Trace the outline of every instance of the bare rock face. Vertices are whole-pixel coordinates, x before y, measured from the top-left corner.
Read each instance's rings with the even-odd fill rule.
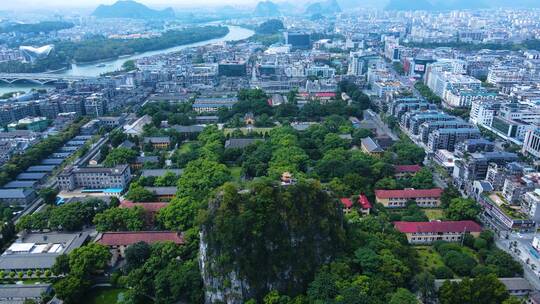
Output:
[[[199,262],[202,276],[205,287],[205,303],[209,304],[214,303],[241,304],[245,302],[244,298],[246,294],[249,294],[249,286],[246,281],[241,281],[237,271],[233,271],[223,274],[219,271],[219,268],[213,260],[208,257],[208,245],[205,239],[205,233],[201,232],[200,235],[200,239]]]

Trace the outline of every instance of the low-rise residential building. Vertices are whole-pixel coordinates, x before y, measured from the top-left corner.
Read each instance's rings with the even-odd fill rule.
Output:
[[[482,230],[479,224],[473,221],[467,221],[442,221],[420,222],[401,222],[403,221],[394,222],[394,227],[399,231],[405,234],[409,243],[415,245],[426,244],[430,244],[436,241],[460,242],[465,234],[472,234],[475,238],[479,236]]]
[[[31,203],[36,197],[36,193],[33,189],[23,188],[17,188],[15,189],[0,189],[0,203],[5,205],[20,206],[25,206]]]
[[[145,188],[153,193],[159,201],[169,201],[175,197],[177,191],[177,187],[145,187]]]
[[[121,208],[132,208],[139,207],[143,209],[145,214],[145,223],[147,227],[152,227],[156,216],[159,211],[160,210],[169,204],[165,202],[140,202],[122,201],[119,206]]]
[[[426,207],[431,208],[440,206],[440,198],[443,190],[439,188],[435,188],[431,189],[414,189],[392,190],[375,190],[376,203],[377,202],[388,208],[401,208],[406,207],[408,201],[413,201],[420,207]]]
[[[225,149],[243,149],[252,144],[259,141],[264,141],[264,139],[262,138],[232,138],[227,140],[226,139],[225,146],[224,144]]]
[[[370,137],[366,137],[368,138],[362,138],[361,141],[361,150],[365,153],[372,155],[378,156],[382,155],[385,151]]]
[[[14,304],[35,303],[39,303],[43,300],[43,296],[52,293],[52,284],[33,284],[29,285],[19,284],[5,284],[0,286],[0,304]],[[27,302],[29,301],[35,301],[33,302]]]
[[[99,189],[113,188],[120,189],[125,189],[131,180],[131,171],[129,165],[119,165],[113,168],[97,167],[79,167],[77,166],[65,168],[57,177],[59,188],[67,191],[71,191],[78,188]]]
[[[64,232],[32,233],[22,232],[21,236],[4,251],[0,257],[0,270],[9,272],[14,271],[40,270],[42,271],[50,269],[54,264],[58,256],[69,253],[75,249],[80,247],[89,239],[89,231],[68,233]]]
[[[111,264],[114,265],[120,259],[125,258],[125,250],[129,246],[139,242],[144,242],[148,244],[151,244],[159,242],[172,242],[176,244],[181,245],[185,243],[183,235],[181,233],[169,231],[140,231],[136,232],[107,232],[103,233],[97,237],[96,242],[102,245],[109,247],[112,254]]]
[[[179,176],[183,173],[183,169],[143,169],[141,175],[143,177],[161,177],[168,173],[171,173],[177,176]]]
[[[440,149],[435,152],[435,153],[433,157],[433,160],[440,166],[445,169],[446,172],[451,176],[453,172],[455,163],[455,162],[460,159],[458,158],[451,152],[445,149]]]
[[[169,149],[170,147],[171,142],[170,137],[166,136],[168,137],[144,137],[143,142],[145,144],[151,144],[154,149]]]
[[[343,206],[343,209],[345,213],[349,213],[354,208],[354,204],[353,201],[357,201],[357,210],[361,212],[359,213],[365,214],[369,214],[372,207],[372,206],[367,197],[363,194],[360,195],[356,197],[358,198],[341,198],[340,200]]]
[[[136,135],[140,136],[143,132],[143,127],[148,124],[152,123],[152,117],[148,115],[144,115],[133,122],[127,124],[123,126],[124,132],[125,133],[129,135]]]
[[[198,113],[213,113],[217,112],[221,108],[232,109],[233,105],[237,103],[238,99],[235,97],[231,98],[197,98],[193,104],[193,109]]]
[[[395,165],[394,168],[394,177],[399,179],[414,176],[417,172],[421,170],[423,168],[419,165]]]
[[[523,297],[528,295],[534,291],[534,289],[531,285],[525,278],[519,277],[513,278],[497,278],[506,288],[510,296],[519,297]],[[445,281],[457,282],[461,282],[462,279],[452,279],[448,280],[442,279],[437,279],[434,281],[436,290],[439,290]],[[535,301],[530,303],[536,303]]]

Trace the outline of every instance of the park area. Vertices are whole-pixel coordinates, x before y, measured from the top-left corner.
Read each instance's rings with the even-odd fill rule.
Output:
[[[116,304],[121,302],[124,296],[124,293],[128,290],[120,288],[115,288],[99,287],[94,289],[86,296],[86,300],[82,304]]]

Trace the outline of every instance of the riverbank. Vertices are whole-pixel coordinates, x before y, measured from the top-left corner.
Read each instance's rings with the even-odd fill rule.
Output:
[[[169,48],[159,50],[143,52],[124,57],[120,57],[112,60],[99,61],[99,63],[106,66],[97,66],[98,62],[72,64],[71,69],[57,73],[60,74],[70,76],[86,76],[97,77],[103,74],[117,71],[121,69],[124,62],[130,60],[136,60],[144,57],[177,52],[188,48],[229,41],[235,41],[244,40],[252,36],[254,32],[248,29],[236,26],[228,26],[228,32],[225,36],[208,40],[188,44],[180,45]]]
[[[134,54],[130,56],[124,56],[110,60],[101,60],[99,63],[105,65],[99,67],[97,62],[93,63],[79,64],[72,64],[70,69],[65,69],[58,72],[48,72],[51,73],[69,76],[82,76],[99,77],[100,75],[121,70],[124,62],[130,60],[136,60],[140,58],[169,53],[174,53],[192,47],[198,47],[210,44],[225,42],[238,41],[244,40],[254,35],[254,31],[242,27],[229,25],[227,26],[229,30],[227,34],[223,37],[173,47],[160,50],[151,51]],[[5,84],[0,83],[0,95],[8,92],[21,91],[27,92],[32,89],[47,88],[52,88],[52,86],[43,86],[27,83]]]
[[[95,60],[83,60],[74,58],[72,63],[82,65],[103,63],[108,61],[132,57],[142,53],[162,50],[164,49],[216,39],[225,37],[230,31],[228,27],[220,26],[206,26],[204,27],[190,28],[180,31],[174,31],[166,32],[158,38],[144,39],[138,40],[136,39],[123,41],[119,43],[116,39],[108,39],[104,45],[100,45],[99,48],[111,48],[113,52],[108,52],[107,54],[113,53],[118,50],[114,44],[118,44],[118,49],[121,49],[118,54],[104,58],[100,58]],[[89,48],[89,51],[96,50],[96,46],[93,45],[89,46],[82,46],[83,48],[76,51],[76,54],[86,53],[88,51],[84,48]],[[126,49],[132,49],[135,51],[127,53],[123,51]],[[93,56],[88,53],[87,56]]]

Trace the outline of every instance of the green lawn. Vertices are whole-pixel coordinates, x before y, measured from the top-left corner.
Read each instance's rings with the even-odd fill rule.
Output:
[[[115,304],[120,303],[120,301],[123,297],[123,293],[127,290],[120,288],[112,288],[101,287],[97,288],[93,288],[85,297],[87,299],[82,303],[87,304]]]
[[[425,213],[429,220],[442,220],[444,217],[443,209],[435,208],[429,208],[427,209],[423,209],[424,213]]]
[[[444,266],[444,263],[441,256],[430,246],[415,246],[415,248],[418,253],[420,265],[421,269],[426,271],[430,271],[439,267]]]
[[[242,168],[240,167],[230,167],[229,169],[231,173],[231,175],[233,179],[233,181],[238,182],[242,181],[241,180],[241,174]]]
[[[182,143],[178,149],[180,153],[185,153],[189,152],[191,144],[196,142],[194,141],[190,141],[188,142]]]

